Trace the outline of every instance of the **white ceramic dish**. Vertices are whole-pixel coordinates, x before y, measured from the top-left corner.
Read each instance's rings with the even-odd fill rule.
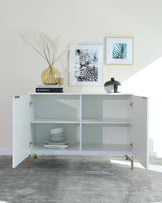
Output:
[[[53,142],[63,142],[65,140],[65,136],[63,135],[59,135],[61,136],[50,136],[50,140]]]
[[[52,134],[63,133],[64,132],[63,128],[53,128],[55,129],[50,129],[50,134]]]

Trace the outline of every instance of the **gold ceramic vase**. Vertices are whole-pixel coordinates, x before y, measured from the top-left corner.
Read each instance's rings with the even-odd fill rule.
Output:
[[[49,67],[43,71],[42,76],[41,74],[41,79],[44,84],[47,85],[54,85],[58,84],[60,79],[60,75],[59,71],[50,65],[49,66]]]

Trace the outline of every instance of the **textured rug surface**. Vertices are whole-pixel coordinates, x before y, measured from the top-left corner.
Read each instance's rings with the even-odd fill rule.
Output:
[[[45,156],[39,157],[35,160],[32,160],[30,169],[27,168],[27,159],[15,169],[11,168],[11,156],[0,156],[0,202],[15,203],[46,203],[50,202],[67,203],[149,203],[162,202],[162,159],[155,159],[151,160],[151,170],[146,170],[141,167],[135,165],[135,169],[130,171],[130,163],[122,159],[112,157],[98,157],[60,156],[56,157],[52,156],[44,157]]]

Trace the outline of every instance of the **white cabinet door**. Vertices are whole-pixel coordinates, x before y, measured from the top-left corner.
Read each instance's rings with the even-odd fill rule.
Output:
[[[29,155],[30,151],[29,145],[31,134],[31,128],[30,124],[31,120],[31,107],[29,107],[30,97],[29,95],[26,95],[16,98],[14,96],[13,101],[13,152],[12,167],[14,168],[18,165]]]
[[[148,168],[149,161],[149,157],[148,140],[149,139],[148,136],[148,98],[145,97],[133,96],[132,97],[133,106],[132,111],[132,125],[131,130],[133,146],[133,156],[146,168]]]

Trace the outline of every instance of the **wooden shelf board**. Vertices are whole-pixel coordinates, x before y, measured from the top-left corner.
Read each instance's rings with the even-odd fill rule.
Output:
[[[80,123],[80,119],[79,118],[77,119],[78,118],[74,119],[69,119],[71,118],[67,119],[59,119],[55,120],[57,119],[51,119],[41,118],[38,118],[34,119],[30,122],[33,123],[63,123],[76,124],[74,123],[79,124]]]
[[[78,118],[74,118],[70,119],[72,118],[66,119],[52,119],[40,118],[36,118],[31,121],[31,123],[74,123],[79,124],[80,122],[83,124],[129,124],[127,125],[131,124],[131,121],[129,119],[123,118],[112,118],[96,119],[83,119],[81,122],[80,119]]]
[[[68,148],[66,149],[52,149],[44,148],[43,144],[41,145],[35,145],[31,147],[32,154],[33,153],[40,154],[58,154],[62,153],[60,154],[65,154],[69,152],[80,151],[80,144],[78,143],[74,144],[69,144]]]
[[[83,119],[82,122],[84,124],[131,124],[131,121],[129,119],[125,118],[105,118],[101,119]]]
[[[81,151],[80,148],[80,144],[78,143],[76,144],[70,144],[68,148],[66,149],[47,149],[42,145],[34,145],[31,149],[31,153],[39,155],[88,155],[93,156],[98,155],[113,156],[117,156],[132,155],[131,150],[130,150],[128,145],[124,144],[106,144],[102,145],[90,144],[83,144],[82,149]]]
[[[118,152],[125,151],[130,151],[129,145],[125,144],[83,144],[82,149],[84,151],[120,151]]]

